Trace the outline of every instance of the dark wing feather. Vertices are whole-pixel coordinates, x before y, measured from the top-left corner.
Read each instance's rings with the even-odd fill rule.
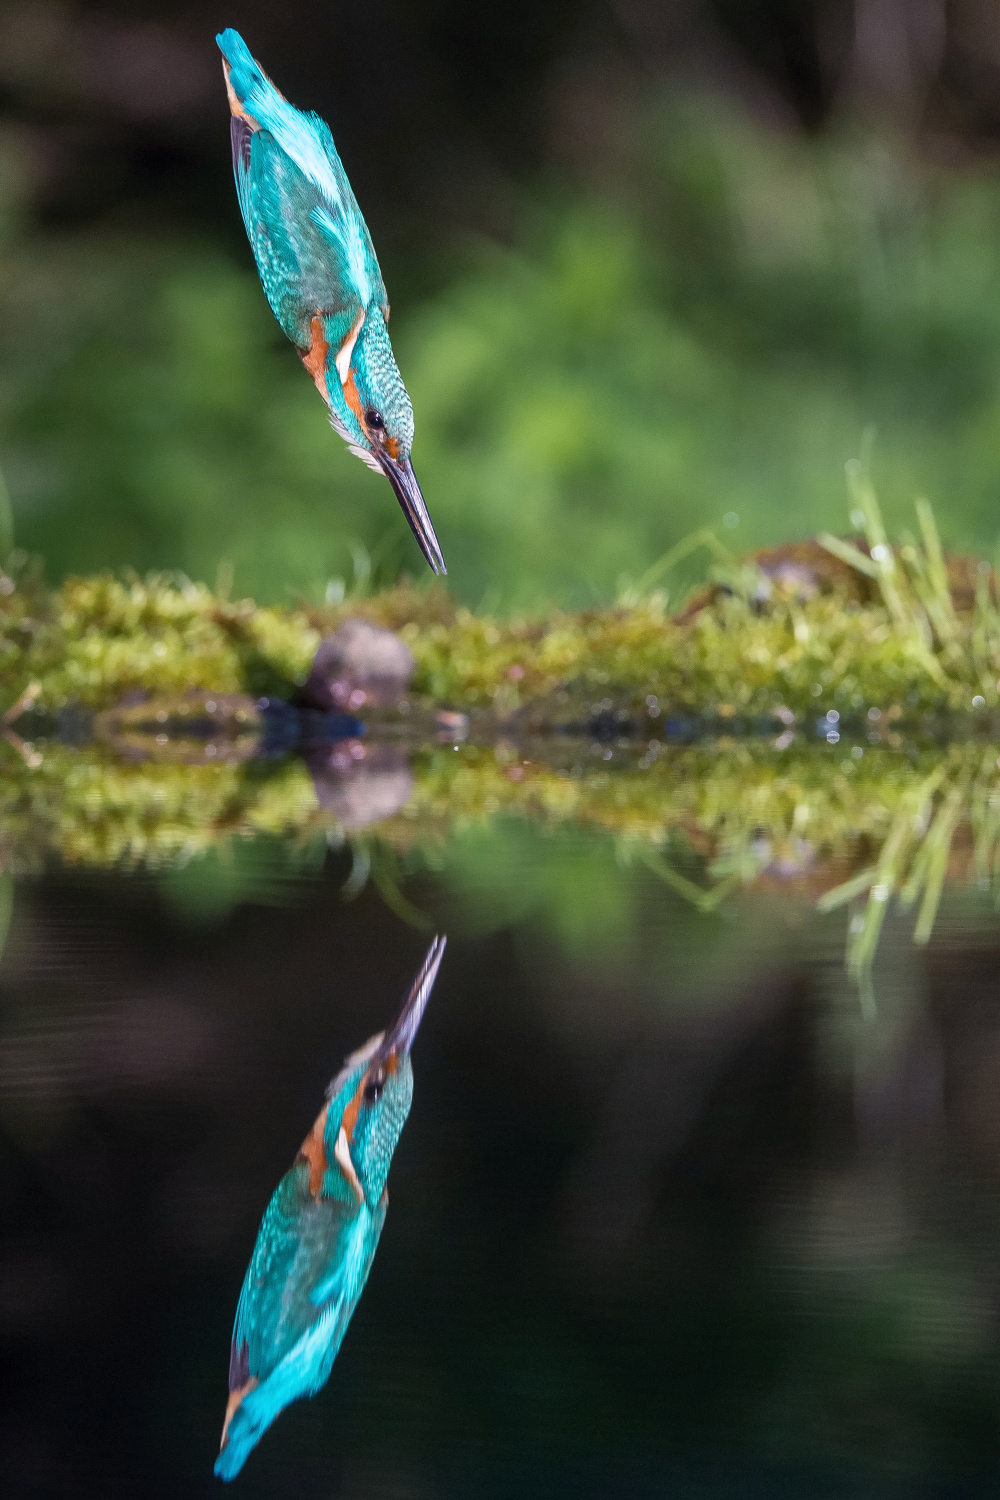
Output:
[[[250,1379],[249,1360],[249,1347],[246,1339],[234,1334],[231,1345],[228,1386],[231,1392],[244,1389]]]
[[[245,119],[233,115],[231,119],[231,142],[234,174],[241,211],[248,234],[252,237],[249,198],[249,176],[251,161],[251,147],[253,131]]]
[[[249,172],[251,161],[251,140],[254,132],[247,120],[234,114],[231,118],[231,140],[233,163],[238,185],[242,175]]]

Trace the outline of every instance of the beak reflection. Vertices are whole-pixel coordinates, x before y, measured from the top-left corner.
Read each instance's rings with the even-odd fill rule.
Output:
[[[431,994],[444,953],[447,939],[442,935],[433,940],[396,1021],[386,1033],[378,1053],[388,1055],[393,1052],[409,1053]]]

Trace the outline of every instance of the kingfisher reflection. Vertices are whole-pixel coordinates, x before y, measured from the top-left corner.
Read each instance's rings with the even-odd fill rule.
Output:
[[[313,1395],[326,1383],[348,1324],[365,1286],[387,1211],[386,1181],[392,1157],[411,1107],[413,1082],[410,1051],[441,963],[447,939],[436,936],[394,1025],[351,1054],[328,1088],[326,1099],[292,1166],[278,1186],[266,1210],[240,1295],[231,1346],[228,1401],[215,1474],[228,1481],[236,1476],[262,1435],[284,1408],[298,1397]]]

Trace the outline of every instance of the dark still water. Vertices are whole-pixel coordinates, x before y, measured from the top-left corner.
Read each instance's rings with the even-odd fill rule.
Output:
[[[311,1126],[343,1058],[392,1020],[436,930],[449,945],[413,1050],[414,1102],[391,1164],[388,1213],[369,1278],[324,1389],[284,1410],[249,1456],[230,1494],[309,1497],[698,1496],[988,1496],[1000,1478],[1000,931],[986,898],[948,894],[930,947],[914,949],[911,924],[889,914],[865,1003],[844,968],[845,911],[823,915],[773,881],[703,911],[605,837],[499,819],[445,836],[417,868],[384,869],[374,843],[346,850],[249,839],[163,875],[77,874],[60,865],[17,884],[0,974],[0,1320],[3,1380],[0,1487],[3,1496],[200,1496],[226,1493],[213,1473],[226,1406],[232,1322],[262,1215]]]

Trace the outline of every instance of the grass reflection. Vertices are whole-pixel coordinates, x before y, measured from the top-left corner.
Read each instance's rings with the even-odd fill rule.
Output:
[[[606,762],[601,743],[567,739],[555,745],[472,744],[414,748],[406,805],[367,828],[348,828],[320,801],[307,765],[296,759],[199,765],[120,761],[102,747],[48,746],[34,769],[9,751],[9,771],[0,788],[0,844],[8,870],[37,870],[51,855],[73,865],[170,870],[178,905],[208,918],[244,899],[273,900],[273,860],[256,854],[260,839],[273,840],[285,873],[316,868],[329,845],[350,844],[355,858],[344,896],[351,897],[371,879],[397,914],[418,925],[425,919],[406,888],[412,874],[449,865],[459,848],[469,903],[482,894],[476,927],[529,907],[537,895],[518,861],[505,878],[497,849],[512,821],[550,833],[575,829],[603,839],[617,865],[651,872],[676,895],[707,915],[740,890],[776,894],[821,913],[847,910],[849,966],[858,978],[871,966],[886,913],[894,904],[911,913],[914,940],[928,942],[945,885],[1000,888],[1000,778],[995,747],[974,741],[943,747],[855,745],[861,756],[821,741],[776,749],[772,742],[711,740],[689,746],[616,747]],[[588,896],[575,858],[572,878],[561,883],[548,866],[538,878],[567,908],[559,920],[572,947],[612,919],[609,891],[627,889],[601,877]],[[353,761],[350,774],[363,774],[365,761]]]

